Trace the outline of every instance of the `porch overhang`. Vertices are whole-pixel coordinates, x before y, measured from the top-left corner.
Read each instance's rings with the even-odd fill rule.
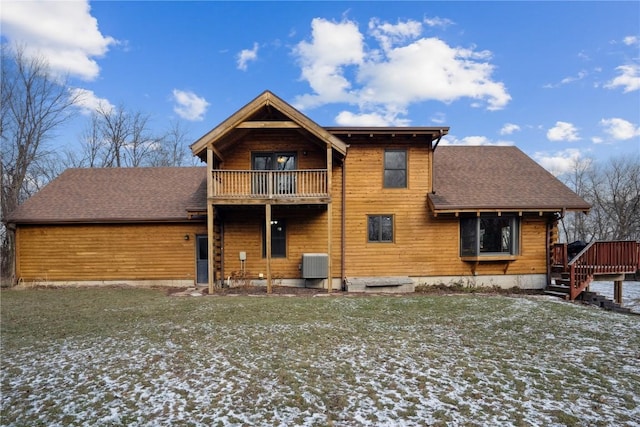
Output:
[[[555,206],[490,206],[456,205],[441,203],[437,203],[435,195],[431,194],[427,197],[427,207],[434,217],[449,215],[456,216],[474,214],[478,216],[482,214],[496,214],[500,216],[503,214],[515,214],[519,216],[528,215],[534,215],[541,216],[558,214],[562,216],[569,211],[584,212],[585,214],[589,212],[589,207],[585,206],[565,206],[561,207]]]

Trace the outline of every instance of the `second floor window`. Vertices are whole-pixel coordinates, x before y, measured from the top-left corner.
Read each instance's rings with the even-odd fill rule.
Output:
[[[407,154],[406,150],[385,150],[384,157],[384,188],[407,188]]]

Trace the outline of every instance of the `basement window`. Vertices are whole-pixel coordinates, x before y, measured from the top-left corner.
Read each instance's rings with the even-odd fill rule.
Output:
[[[460,257],[469,257],[515,255],[519,254],[519,217],[507,215],[499,216],[495,214],[477,216],[460,219]]]

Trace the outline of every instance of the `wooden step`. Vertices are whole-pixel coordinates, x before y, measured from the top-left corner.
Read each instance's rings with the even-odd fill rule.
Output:
[[[568,285],[564,284],[551,284],[546,287],[546,290],[550,291],[563,293],[565,294],[569,294],[570,289]]]
[[[545,289],[544,293],[547,295],[558,297],[566,300],[569,298],[569,294],[567,293],[555,291],[547,290]]]

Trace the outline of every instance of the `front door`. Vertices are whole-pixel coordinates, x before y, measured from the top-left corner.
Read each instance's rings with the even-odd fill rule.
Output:
[[[197,273],[196,282],[199,284],[208,284],[208,237],[205,235],[197,235],[196,238],[196,261]]]

